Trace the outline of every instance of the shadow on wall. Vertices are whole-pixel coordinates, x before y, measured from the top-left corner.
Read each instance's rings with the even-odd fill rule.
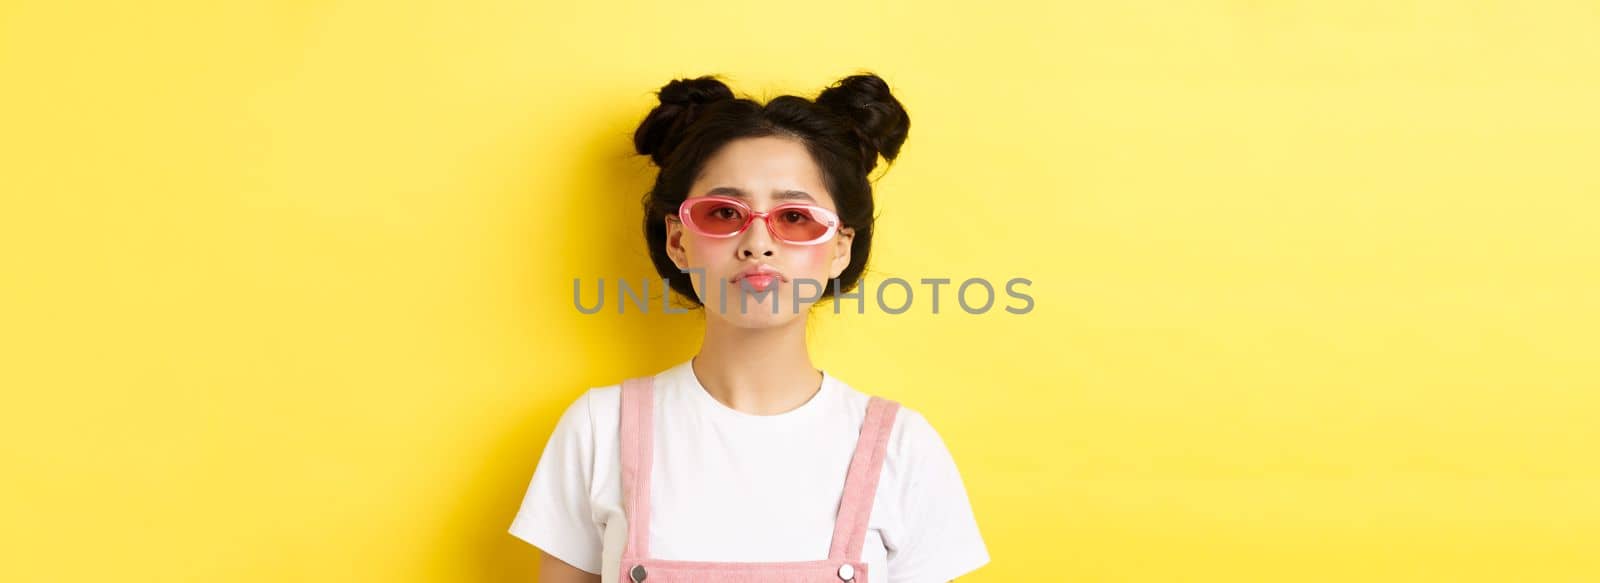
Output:
[[[587,389],[618,383],[625,378],[655,373],[690,357],[699,344],[704,314],[698,311],[673,316],[659,313],[664,291],[650,261],[642,232],[641,200],[655,179],[655,166],[632,150],[632,133],[639,118],[619,115],[588,127],[604,127],[583,150],[581,166],[568,173],[565,187],[545,182],[528,187],[528,195],[549,199],[544,212],[582,222],[581,226],[564,228],[561,233],[572,240],[553,244],[541,238],[539,260],[553,267],[533,270],[535,301],[541,303],[559,300],[559,305],[540,305],[526,313],[540,314],[525,320],[533,337],[564,339],[566,349],[557,353],[526,355],[534,365],[520,368],[528,373],[514,392],[518,423],[484,429],[501,432],[482,450],[462,452],[478,460],[476,473],[469,481],[443,540],[434,548],[448,554],[432,564],[455,565],[458,572],[440,575],[449,580],[507,582],[536,580],[540,553],[537,548],[507,533],[551,432],[564,410]],[[624,315],[615,313],[615,278],[627,278],[631,284],[650,279],[650,313],[640,313],[631,303]],[[581,314],[572,303],[573,278],[584,277],[584,297],[592,299],[595,277],[607,279],[607,308],[596,314]],[[688,307],[680,298],[673,307]]]

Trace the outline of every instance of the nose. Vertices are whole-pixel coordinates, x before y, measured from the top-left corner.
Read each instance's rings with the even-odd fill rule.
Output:
[[[739,258],[745,258],[757,256],[773,256],[776,244],[768,230],[768,226],[764,218],[758,217],[752,221],[749,227],[741,237],[738,249]]]

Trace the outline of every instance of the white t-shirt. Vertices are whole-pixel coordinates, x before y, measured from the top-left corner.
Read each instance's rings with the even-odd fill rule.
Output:
[[[650,549],[653,559],[755,562],[826,560],[849,464],[870,398],[823,371],[820,391],[802,406],[778,415],[752,415],[728,407],[707,393],[686,361],[656,375]],[[862,556],[875,583],[943,583],[988,564],[989,558],[955,462],[938,433],[921,414],[902,405],[895,419],[870,517]],[[619,436],[620,383],[588,390],[564,411],[545,448],[509,533],[584,571],[602,574],[602,583],[619,583],[620,557],[629,526],[621,507]]]

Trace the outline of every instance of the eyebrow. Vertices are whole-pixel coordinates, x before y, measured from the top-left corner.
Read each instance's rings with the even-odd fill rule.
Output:
[[[816,199],[811,195],[803,190],[774,190],[772,193],[773,198],[780,200],[804,200],[815,203]],[[744,199],[751,199],[749,193],[736,187],[728,186],[721,186],[710,189],[705,195],[720,195],[731,196]]]

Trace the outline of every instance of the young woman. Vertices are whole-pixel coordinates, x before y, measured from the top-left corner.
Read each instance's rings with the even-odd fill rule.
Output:
[[[510,532],[543,550],[540,582],[783,582],[928,583],[949,581],[990,561],[956,465],[938,433],[919,412],[855,389],[811,363],[806,344],[807,311],[815,302],[855,290],[866,264],[873,236],[874,204],[868,176],[880,155],[892,164],[908,134],[909,118],[882,78],[864,73],[845,78],[811,99],[786,94],[763,104],[735,95],[713,76],[674,80],[658,91],[659,101],[633,135],[636,149],[660,168],[644,204],[644,230],[654,264],[673,290],[704,311],[704,339],[696,355],[657,374],[588,390],[566,409],[549,439]]]

